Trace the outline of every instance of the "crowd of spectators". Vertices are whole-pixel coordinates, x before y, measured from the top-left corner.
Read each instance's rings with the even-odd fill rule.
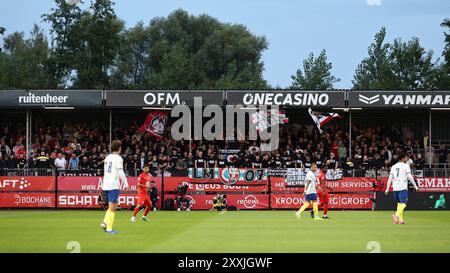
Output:
[[[135,175],[148,163],[152,172],[182,172],[192,167],[222,167],[226,166],[256,168],[287,168],[291,167],[308,168],[314,161],[319,167],[323,164],[328,164],[330,168],[365,170],[374,169],[387,169],[396,163],[398,153],[405,152],[410,154],[412,167],[421,170],[431,163],[449,163],[449,153],[445,146],[435,149],[429,145],[428,131],[421,136],[415,136],[409,127],[399,129],[394,126],[384,125],[368,127],[355,124],[352,129],[352,150],[349,150],[349,132],[336,125],[327,128],[321,135],[312,124],[304,125],[293,123],[281,127],[279,149],[272,152],[261,152],[259,141],[176,141],[170,138],[169,127],[162,140],[138,131],[136,125],[113,127],[113,139],[121,139],[123,144],[124,168],[129,175]],[[90,125],[81,123],[77,124],[64,123],[41,126],[32,135],[31,155],[26,155],[24,128],[14,128],[5,125],[0,131],[0,169],[53,168],[60,170],[90,170],[103,168],[103,160],[108,155],[109,131],[104,123],[98,122]],[[233,155],[230,151],[240,151]]]

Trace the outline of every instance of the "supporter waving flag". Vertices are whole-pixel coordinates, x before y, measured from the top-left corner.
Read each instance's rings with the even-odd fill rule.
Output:
[[[158,138],[162,138],[168,118],[168,114],[167,112],[159,111],[149,112],[145,120],[143,125],[139,128],[139,131],[144,132],[146,132]]]
[[[264,131],[268,129],[266,128],[272,127],[272,123],[277,124],[287,124],[289,120],[286,116],[285,112],[276,110],[268,110],[266,111],[261,111],[253,113],[251,116],[252,123],[257,127],[255,128],[259,131]]]
[[[311,107],[310,109],[309,107],[308,111],[311,117],[315,123],[320,133],[323,133],[323,131],[321,128],[321,127],[330,121],[335,118],[341,118],[341,116],[339,114],[335,113],[323,113],[312,111]]]

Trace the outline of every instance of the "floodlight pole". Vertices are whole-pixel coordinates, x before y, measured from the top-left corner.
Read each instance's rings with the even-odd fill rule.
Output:
[[[349,155],[347,156],[351,157],[352,155],[352,112],[350,107],[349,112]]]
[[[112,108],[110,108],[109,111],[109,150],[111,153],[112,137]]]
[[[30,143],[31,143],[30,139],[31,135],[30,128],[30,109],[27,109],[26,112],[26,147],[27,161],[31,151]]]
[[[429,109],[429,168],[433,167],[432,166],[433,157],[432,148],[432,111],[433,110]]]

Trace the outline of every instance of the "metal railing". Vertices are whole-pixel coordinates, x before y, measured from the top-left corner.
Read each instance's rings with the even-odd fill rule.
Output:
[[[52,168],[48,169],[0,169],[0,176],[55,176],[56,174],[56,170]]]
[[[49,169],[0,169],[0,176],[71,176],[103,176],[103,169],[87,170],[57,170],[53,168]],[[389,170],[375,169],[366,170],[354,169],[349,170],[341,170],[338,172],[339,176],[348,177],[365,177],[370,178],[389,177]],[[413,175],[417,177],[450,177],[450,169],[447,164],[445,168],[425,168],[422,170],[413,170]],[[130,172],[126,172],[126,176],[137,176],[140,174],[140,170],[134,170]],[[168,176],[187,176],[187,172],[174,173],[170,174],[166,172]],[[152,175],[160,176],[160,172],[156,173]],[[327,179],[333,179],[328,174],[327,175]]]

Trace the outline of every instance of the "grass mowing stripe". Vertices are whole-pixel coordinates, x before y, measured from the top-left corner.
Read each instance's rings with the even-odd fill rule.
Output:
[[[199,211],[186,212],[166,211],[150,212],[150,222],[142,222],[140,211],[136,223],[130,223],[131,211],[117,211],[114,228],[121,232],[117,235],[104,234],[98,225],[104,216],[104,211],[76,210],[61,210],[59,211],[37,211],[30,214],[30,211],[0,211],[0,252],[69,252],[65,247],[70,240],[80,242],[82,252],[245,252],[249,253],[270,252],[369,252],[366,245],[371,241],[379,242],[382,252],[450,252],[450,211],[405,211],[406,225],[393,225],[391,217],[392,212],[382,211],[333,211],[329,213],[331,220],[313,221],[306,211],[300,223],[295,217],[294,211],[232,211],[222,214],[217,212]]]

